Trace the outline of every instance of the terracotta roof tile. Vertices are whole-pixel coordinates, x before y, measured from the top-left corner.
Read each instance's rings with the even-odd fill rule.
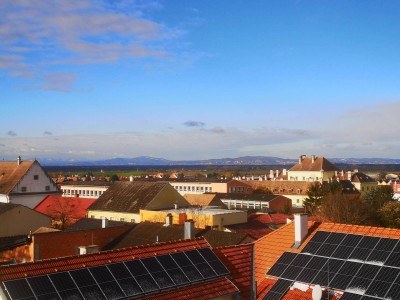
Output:
[[[231,246],[227,247],[215,248],[214,251],[221,260],[230,271],[230,274],[233,281],[240,290],[241,291],[242,299],[251,299],[251,292],[253,279],[252,272],[253,267],[252,258],[254,244],[248,244],[246,245]]]
[[[117,262],[133,259],[188,250],[204,247],[210,247],[204,238],[197,238],[195,239],[162,243],[150,245],[126,248],[122,249],[102,252],[80,256],[72,256],[55,259],[44,260],[33,263],[29,263],[5,266],[0,266],[0,279],[1,281],[19,278],[26,276],[33,276],[82,268],[83,267],[96,266],[106,264],[106,263]]]
[[[288,170],[291,171],[318,171],[322,170],[327,171],[340,171],[337,167],[330,162],[330,161],[323,157],[315,157],[315,160],[311,157],[305,157],[298,163]]]

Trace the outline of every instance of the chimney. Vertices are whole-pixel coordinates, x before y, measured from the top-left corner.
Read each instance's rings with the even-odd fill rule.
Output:
[[[300,155],[299,159],[299,163],[303,162],[302,161],[306,156],[307,155]]]
[[[285,169],[283,169],[283,176],[286,176],[287,174],[287,170]]]
[[[347,175],[348,179],[349,180],[351,181],[352,172],[350,171],[349,171],[347,173],[348,177]]]
[[[83,255],[87,254],[98,253],[99,251],[99,246],[97,245],[90,245],[88,246],[79,246],[79,255]]]
[[[275,177],[279,177],[279,170],[276,170],[276,174]]]
[[[17,161],[17,165],[19,166],[20,165],[22,161],[21,156],[18,156]]]
[[[311,158],[312,159],[312,163],[316,162],[315,161],[316,156],[314,155],[312,155]]]
[[[108,224],[106,223],[108,223],[108,219],[106,217],[102,217],[102,228],[106,228]]]
[[[174,209],[177,210],[178,208],[178,204],[176,202],[174,205]]]
[[[130,182],[133,182],[134,181],[134,177],[132,176],[130,176],[129,179]]]
[[[194,224],[193,220],[189,220],[184,223],[184,239],[190,239],[194,238]]]
[[[301,244],[308,233],[308,215],[306,214],[294,214],[294,218],[295,236],[295,243],[293,247],[293,248],[298,249]]]
[[[166,222],[165,226],[171,226],[173,221],[173,217],[171,213],[168,213],[166,217]]]

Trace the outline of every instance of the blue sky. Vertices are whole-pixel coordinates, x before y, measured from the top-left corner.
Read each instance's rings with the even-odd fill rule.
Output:
[[[259,155],[295,158],[304,153],[330,157],[376,157],[399,158],[400,144],[398,130],[400,111],[400,1],[290,1],[140,1],[126,0],[116,1],[94,0],[67,1],[63,0],[1,0],[0,5],[0,158],[13,159],[18,155],[27,158],[97,159],[146,155],[171,159],[200,159]]]

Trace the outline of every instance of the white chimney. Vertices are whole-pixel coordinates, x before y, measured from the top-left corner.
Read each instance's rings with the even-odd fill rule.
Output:
[[[347,173],[348,176],[348,180],[351,180],[351,177],[352,173],[353,172],[349,171]]]
[[[130,182],[133,182],[134,181],[134,177],[132,176],[130,176],[129,179]]]
[[[171,213],[168,213],[166,217],[166,222],[165,226],[170,226],[172,225],[173,217]]]
[[[184,222],[184,239],[190,239],[194,238],[194,224],[193,220],[189,220]]]
[[[96,253],[100,252],[99,251],[99,246],[97,245],[90,245],[88,246],[79,246],[79,254],[82,255]]]
[[[17,165],[19,166],[20,165],[22,161],[21,156],[18,156],[17,161]]]
[[[295,243],[293,247],[297,249],[301,244],[308,233],[308,215],[306,214],[294,214],[294,218],[295,236]]]
[[[313,155],[311,156],[312,160],[312,163],[316,162],[315,161],[315,157],[316,159],[315,155]]]
[[[286,176],[287,174],[287,170],[285,169],[283,169],[283,176]]]
[[[106,223],[108,223],[108,219],[106,217],[102,217],[102,228],[106,228],[108,224]]]
[[[279,170],[276,170],[276,177],[279,177]]]

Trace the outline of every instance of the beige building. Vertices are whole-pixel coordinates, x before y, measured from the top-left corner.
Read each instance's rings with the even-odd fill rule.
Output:
[[[233,180],[227,181],[222,181],[171,181],[170,183],[181,195],[190,194],[216,193],[251,193],[252,191],[251,186],[243,182],[237,180]]]
[[[0,162],[0,202],[20,204],[28,207],[33,208],[47,196],[58,192],[57,186],[51,178],[46,173],[37,160],[31,161],[22,161],[21,157],[20,157],[14,162]]]
[[[93,203],[87,210],[87,214],[89,218],[105,219],[138,223],[142,221],[140,210],[161,210],[174,208],[176,205],[180,207],[188,207],[189,203],[167,182],[149,182],[136,181],[132,182],[116,182]]]
[[[65,183],[59,186],[63,197],[75,197],[79,196],[81,198],[98,198],[109,188],[112,183],[108,182],[88,182],[85,181],[81,182],[72,182],[71,184]]]
[[[290,181],[304,181],[311,182],[318,181],[322,182],[324,181],[328,181],[336,176],[340,170],[334,165],[325,158],[323,157],[318,157],[314,155],[310,157],[306,157],[305,155],[300,155],[298,163],[288,170],[287,175],[287,179]]]
[[[28,234],[36,230],[41,227],[51,227],[51,217],[45,215],[41,213],[35,211],[25,206],[17,204],[9,203],[0,203],[0,237],[20,235]]]

